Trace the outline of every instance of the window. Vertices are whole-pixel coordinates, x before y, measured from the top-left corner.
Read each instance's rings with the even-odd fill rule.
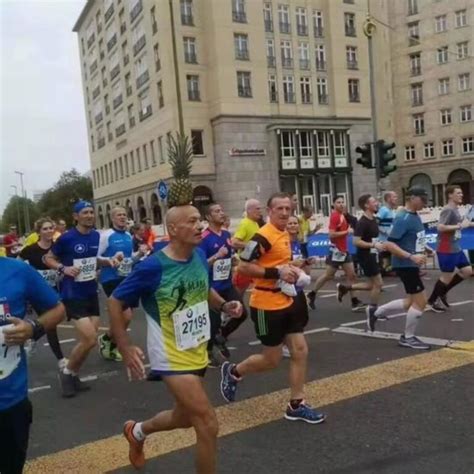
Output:
[[[273,32],[273,27],[272,10],[271,3],[264,3],[263,10],[265,32]]]
[[[291,42],[287,40],[283,40],[285,41],[281,41],[281,52],[282,66],[285,68],[292,68],[293,66],[293,62],[292,51]]]
[[[294,135],[293,132],[287,131],[282,131],[280,135],[280,150],[282,158],[295,158],[296,154],[294,139]]]
[[[424,146],[424,158],[426,159],[430,159],[435,158],[435,152],[434,143],[432,142],[428,143],[425,143]]]
[[[162,81],[159,81],[157,84],[158,100],[159,104],[159,108],[163,108],[164,106],[164,97],[163,92]]]
[[[460,10],[455,12],[455,22],[456,28],[467,26],[467,17],[466,10]]]
[[[329,137],[329,132],[318,131],[316,136],[317,140],[317,153],[318,157],[328,157],[330,156]]]
[[[465,154],[470,154],[474,153],[474,136],[470,137],[467,137],[462,139],[462,153]]]
[[[466,59],[468,56],[468,41],[464,41],[464,42],[457,43],[457,59],[459,60]]]
[[[442,156],[450,156],[454,155],[454,140],[452,139],[447,139],[442,141]]]
[[[232,18],[234,22],[244,23],[248,20],[246,18],[245,5],[245,0],[232,0]]]
[[[419,23],[420,22],[412,22],[408,24],[408,34],[409,46],[419,45],[420,44]]]
[[[473,109],[472,105],[465,105],[460,107],[460,122],[468,122],[473,120]]]
[[[407,0],[408,10],[408,15],[414,15],[418,13],[418,4],[417,0]]]
[[[157,23],[156,13],[155,6],[153,6],[150,11],[151,18],[152,22],[152,31],[153,35],[157,33],[158,26]]]
[[[346,54],[347,68],[350,69],[356,69],[358,68],[357,55],[357,47],[353,46],[346,46]]]
[[[289,34],[291,31],[291,29],[289,7],[288,5],[279,5],[278,7],[278,11],[279,25],[280,33],[285,33]]]
[[[152,140],[150,142],[151,161],[153,167],[156,166],[157,162],[156,164],[155,146],[155,142],[156,141]]]
[[[409,56],[410,58],[410,72],[412,76],[420,75],[421,73],[421,53],[414,53]]]
[[[270,102],[274,102],[274,103],[278,102],[278,93],[276,76],[274,75],[269,75],[268,80],[269,98]]]
[[[440,33],[446,31],[447,29],[447,16],[445,15],[441,15],[436,17],[435,18],[435,31],[436,33]]]
[[[186,76],[187,82],[188,100],[191,101],[200,101],[199,76],[197,75],[188,75]]]
[[[139,117],[140,121],[142,121],[148,117],[151,116],[152,112],[152,108],[151,101],[149,93],[149,90],[147,89],[140,94],[138,100],[139,98],[139,106],[140,108],[139,113]]]
[[[344,15],[345,35],[347,36],[354,37],[356,36],[355,15],[354,13],[349,13],[345,12]]]
[[[451,109],[441,109],[440,112],[440,121],[441,125],[448,125],[452,124],[452,113]]]
[[[415,135],[422,135],[425,133],[424,122],[424,114],[414,114],[413,117],[413,123]]]
[[[122,90],[120,81],[119,83],[118,81],[114,86],[112,92],[113,108],[114,110],[122,104],[123,100]]]
[[[248,39],[248,35],[244,34],[234,34],[234,41],[235,59],[240,60],[249,60]]]
[[[321,11],[315,10],[313,12],[313,23],[314,37],[318,38],[323,37],[324,31],[323,18],[323,14]]]
[[[182,25],[192,26],[194,25],[193,14],[193,7],[192,0],[180,0],[180,5],[181,21]]]
[[[348,83],[349,102],[360,102],[360,98],[359,81],[358,79],[350,79],[349,78]]]
[[[141,88],[149,79],[149,75],[147,63],[146,59],[147,59],[145,54],[135,62],[135,67],[136,87],[137,89]]]
[[[136,122],[134,112],[134,104],[130,104],[127,108],[127,112],[129,123],[129,128],[133,128],[135,126]]]
[[[419,106],[423,104],[423,87],[422,83],[411,84],[411,100],[412,106]]]
[[[317,44],[315,48],[315,52],[316,70],[321,71],[325,71],[326,69],[326,60],[325,45],[321,44]]]
[[[237,84],[238,96],[244,98],[252,98],[251,79],[251,73],[249,72],[237,71]]]
[[[321,104],[327,104],[328,102],[327,78],[318,77],[316,81],[317,92],[318,96],[318,103]]]
[[[196,39],[193,37],[185,37],[183,38],[184,54],[185,62],[190,64],[194,64],[197,63],[196,43]]]
[[[301,36],[307,36],[308,34],[308,28],[307,13],[306,8],[301,7],[297,7],[296,10],[296,16],[297,34]]]
[[[144,166],[144,169],[149,169],[148,155],[147,150],[147,144],[144,144],[143,147]]]
[[[276,67],[275,47],[273,39],[267,39],[266,42],[267,62],[268,67],[272,67],[272,68]]]
[[[305,42],[300,42],[298,46],[299,58],[299,63],[300,69],[306,70],[310,69],[310,57],[309,44]]]
[[[449,76],[448,78],[442,78],[438,80],[438,94],[441,95],[445,95],[449,94],[450,82]]]
[[[415,150],[415,146],[413,145],[407,145],[409,146],[405,146],[405,161],[414,161],[416,158]]]
[[[334,134],[334,156],[337,157],[345,157],[346,155],[346,132],[344,131],[335,131]]]
[[[287,103],[295,103],[296,99],[295,97],[294,80],[293,76],[283,76],[283,86],[284,102]]]
[[[299,131],[298,138],[299,136],[299,154],[300,158],[311,158],[313,155],[312,143],[311,132],[309,131]]]
[[[131,173],[134,174],[135,174],[136,170],[135,165],[134,152],[132,149],[130,152],[130,163]]]
[[[469,90],[471,88],[470,83],[470,73],[465,73],[458,75],[458,90],[461,91]]]
[[[309,77],[301,77],[300,80],[300,86],[302,103],[304,104],[308,104],[312,103],[311,84],[311,78]]]
[[[444,46],[437,49],[437,63],[440,64],[444,64],[448,62],[448,46]]]
[[[191,138],[193,153],[195,155],[200,156],[204,155],[203,141],[203,137],[202,136],[203,132],[200,130],[191,130]]]

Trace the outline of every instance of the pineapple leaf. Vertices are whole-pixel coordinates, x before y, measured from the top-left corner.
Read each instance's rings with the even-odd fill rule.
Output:
[[[190,175],[192,167],[193,154],[192,145],[188,137],[184,134],[177,132],[175,138],[172,134],[168,143],[168,158],[172,171],[173,177],[176,179],[187,179]]]

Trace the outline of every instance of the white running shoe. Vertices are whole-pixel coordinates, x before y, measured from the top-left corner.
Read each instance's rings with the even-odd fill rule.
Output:
[[[67,365],[69,361],[67,358],[62,358],[62,359],[58,361],[58,367],[61,372]]]
[[[285,345],[283,345],[282,348],[282,354],[284,358],[291,358],[291,355],[289,350],[287,346]]]

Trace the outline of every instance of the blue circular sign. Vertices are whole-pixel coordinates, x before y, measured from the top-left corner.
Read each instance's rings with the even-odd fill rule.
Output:
[[[167,198],[168,194],[168,187],[165,181],[161,180],[159,182],[157,187],[159,196],[161,200],[165,200]]]

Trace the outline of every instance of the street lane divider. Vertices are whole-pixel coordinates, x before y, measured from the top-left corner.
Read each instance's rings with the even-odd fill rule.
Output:
[[[304,333],[305,335],[317,333],[321,332],[330,331],[330,328],[328,327],[320,327],[322,328],[318,328],[310,330],[304,331]],[[261,345],[261,341],[257,340],[252,341],[248,342],[248,345],[253,346]]]

